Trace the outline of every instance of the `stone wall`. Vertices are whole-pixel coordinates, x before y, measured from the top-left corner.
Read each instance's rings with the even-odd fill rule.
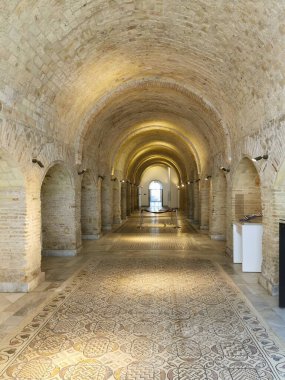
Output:
[[[226,238],[227,211],[227,183],[225,174],[218,168],[213,176],[211,180],[211,185],[210,198],[211,202],[210,204],[209,227],[209,232],[212,239],[225,240]]]
[[[66,213],[58,229],[68,238],[59,245],[59,236],[49,239],[43,233],[43,241],[53,248],[78,250],[81,243],[81,217],[84,230],[99,235],[101,231],[101,217],[103,227],[109,229],[120,219],[120,187],[114,185],[109,176],[117,170],[121,180],[129,181],[123,197],[122,216],[129,215],[138,205],[134,186],[147,166],[161,163],[174,166],[183,181],[192,180],[193,192],[181,196],[183,209],[192,209],[193,219],[213,234],[223,235],[226,227],[227,251],[232,253],[232,221],[243,214],[262,210],[264,228],[262,273],[259,281],[272,293],[278,292],[278,218],[284,215],[284,184],[277,180],[285,158],[284,107],[285,101],[284,70],[284,3],[278,0],[262,2],[252,0],[236,2],[222,1],[218,8],[215,0],[205,1],[121,1],[71,2],[38,0],[34,2],[2,2],[0,9],[1,70],[0,77],[0,149],[9,159],[1,159],[1,235],[5,257],[0,272],[0,283],[9,288],[30,289],[41,280],[41,219],[45,227],[58,217],[48,203],[41,205],[41,184],[48,182],[48,169],[60,163],[70,174],[72,186],[64,181],[56,185],[58,197],[50,200]],[[254,163],[260,187],[248,185],[238,188],[244,174],[238,170],[241,161],[268,153],[269,159]],[[105,180],[96,182],[94,190],[81,195],[81,179],[77,173],[83,164],[93,173],[105,175]],[[216,172],[221,165],[230,168],[225,192]],[[22,173],[22,186],[10,185],[14,173]],[[205,174],[213,176],[208,189],[202,181]],[[7,226],[13,235],[7,245]],[[32,161],[33,157],[42,162],[44,169]],[[67,192],[65,199],[58,196]]]
[[[89,171],[83,174],[81,186],[81,230],[83,239],[95,239],[99,237],[101,230],[101,226],[98,219],[98,214],[100,214],[101,201],[98,206],[98,186],[95,181],[93,174]]]
[[[81,244],[81,240],[77,237],[77,218],[81,217],[76,212],[77,207],[76,202],[76,190],[73,179],[70,174],[64,166],[60,164],[56,164],[50,168],[45,177],[42,185],[41,194],[42,233],[42,249],[44,255],[76,255],[77,251]]]

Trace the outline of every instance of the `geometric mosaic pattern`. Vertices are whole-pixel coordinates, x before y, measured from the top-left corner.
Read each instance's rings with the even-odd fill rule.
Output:
[[[22,379],[105,380],[109,379],[124,380],[218,380],[285,379],[285,352],[277,345],[261,322],[244,300],[241,294],[223,272],[218,265],[207,259],[191,257],[187,254],[175,256],[172,252],[146,254],[136,251],[133,255],[108,251],[99,257],[94,255],[78,275],[24,327],[22,331],[0,350],[0,379]]]
[[[92,262],[77,276],[69,287],[46,307],[24,330],[21,334],[13,339],[10,346],[1,350],[3,367],[1,379],[50,379],[54,378],[69,379],[153,379],[273,379],[284,378],[285,374],[284,355],[268,335],[265,329],[240,297],[237,291],[222,275],[220,271],[211,261],[198,259],[184,258],[176,259],[169,257],[157,258],[140,256],[131,261],[123,257],[107,257],[98,264]],[[39,329],[33,333],[33,327]]]
[[[149,235],[146,240],[145,236],[129,234],[125,234],[121,237],[117,243],[112,249],[121,251],[134,250],[164,250],[162,251],[171,250],[191,250],[195,249],[196,241],[190,236],[183,234],[180,239],[174,238],[172,234],[166,234],[165,232],[164,236]]]

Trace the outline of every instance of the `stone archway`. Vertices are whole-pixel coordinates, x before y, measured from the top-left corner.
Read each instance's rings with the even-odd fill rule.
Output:
[[[42,220],[42,254],[48,256],[72,256],[76,255],[80,247],[80,232],[77,227],[76,222],[76,209],[75,188],[69,172],[62,164],[56,164],[48,170],[43,182],[41,190]]]
[[[233,177],[232,196],[232,220],[233,222],[237,221],[244,216],[247,215],[261,212],[261,199],[260,178],[258,173],[254,165],[251,160],[247,158],[243,158],[240,162],[235,172]]]
[[[212,179],[210,193],[211,193],[210,200],[211,198],[210,207],[210,235],[211,239],[218,240],[226,240],[226,232],[227,210],[227,183],[225,175],[223,172],[219,171]]]

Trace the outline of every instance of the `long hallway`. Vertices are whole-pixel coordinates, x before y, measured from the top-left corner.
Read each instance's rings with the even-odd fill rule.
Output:
[[[47,280],[29,294],[1,294],[1,334],[3,338],[0,356],[1,379],[115,379],[119,380],[156,379],[182,380],[187,379],[281,379],[285,377],[285,352],[284,347],[285,313],[277,314],[276,298],[266,295],[265,291],[257,284],[255,274],[242,274],[224,254],[224,243],[212,241],[205,235],[197,232],[184,219],[179,221],[181,228],[177,229],[168,224],[168,217],[145,217],[143,228],[138,229],[139,217],[133,216],[122,226],[97,241],[85,241],[81,256],[71,258],[48,257],[42,260]],[[261,319],[266,319],[279,337],[280,341]],[[247,298],[254,304],[259,313],[248,303]]]

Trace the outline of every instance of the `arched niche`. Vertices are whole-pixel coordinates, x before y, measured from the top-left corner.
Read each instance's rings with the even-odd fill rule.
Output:
[[[210,199],[211,199],[210,204],[210,235],[211,239],[218,240],[226,240],[226,232],[227,210],[227,183],[225,173],[219,170],[213,177],[211,183],[210,194],[211,192]]]
[[[0,292],[25,292],[30,290],[38,284],[41,276],[40,267],[39,235],[37,229],[37,220],[30,220],[36,200],[32,202],[27,195],[27,187],[25,179],[19,165],[6,151],[0,150],[0,255]],[[28,208],[32,209],[29,216]],[[31,242],[35,238],[35,243]]]
[[[73,256],[77,254],[79,247],[79,242],[76,223],[76,209],[75,188],[69,172],[63,164],[57,163],[48,170],[42,184],[41,191],[42,243],[42,253],[46,256]]]
[[[100,237],[101,227],[101,214],[100,216],[101,207],[100,200],[101,196],[98,189],[98,185],[95,181],[91,173],[87,171],[84,173],[81,184],[81,227],[82,239],[97,239]]]
[[[261,212],[261,200],[260,179],[259,175],[254,165],[251,160],[247,158],[243,158],[240,162],[234,174],[233,180],[232,193],[232,220],[237,221],[244,216]]]

